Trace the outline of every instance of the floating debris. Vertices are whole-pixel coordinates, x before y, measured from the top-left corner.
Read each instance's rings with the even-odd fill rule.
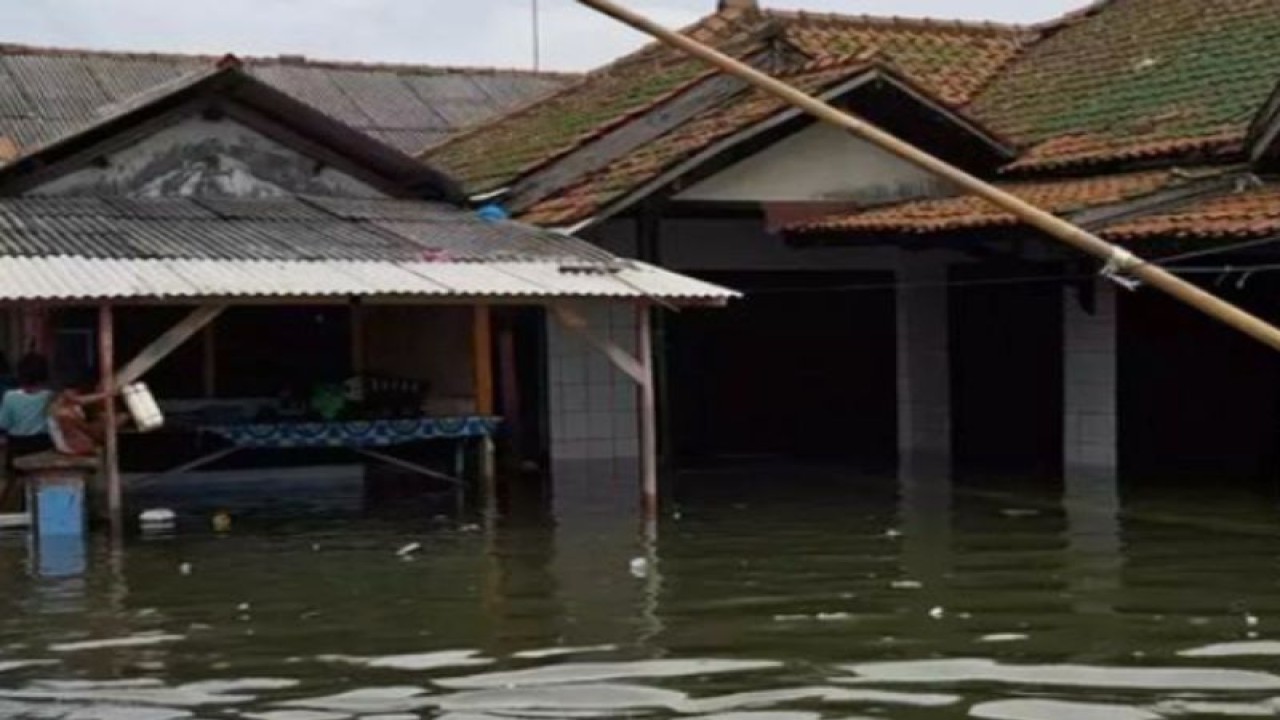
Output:
[[[603,644],[588,646],[551,648],[520,651],[512,654],[511,658],[536,660],[580,654],[616,651],[619,646],[612,644]]]
[[[918,590],[923,588],[924,586],[922,582],[911,580],[899,580],[891,583],[891,588],[899,590]]]
[[[417,542],[410,543],[400,548],[396,554],[402,558],[408,557],[422,549],[422,544]]]
[[[492,659],[481,657],[477,650],[450,650],[413,654],[405,654],[375,657],[365,657],[334,655],[326,655],[316,658],[323,662],[342,663],[372,668],[412,671],[423,671],[439,669],[481,666],[493,663]]]
[[[155,633],[140,633],[132,636],[54,644],[49,646],[50,651],[61,653],[67,653],[94,650],[150,646],[181,641],[186,637],[182,635]]]
[[[637,578],[646,578],[649,572],[649,562],[646,558],[637,557],[630,560],[629,569],[631,575]]]
[[[941,607],[934,607],[929,611],[929,615],[932,619],[937,620],[941,620],[945,617],[946,613],[945,609]]]
[[[1004,643],[1019,642],[1029,640],[1029,635],[1018,633],[994,633],[980,637],[977,642],[986,643]]]

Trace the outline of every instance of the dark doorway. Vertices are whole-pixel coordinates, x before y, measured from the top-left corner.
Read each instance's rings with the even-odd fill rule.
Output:
[[[769,273],[718,273],[705,275],[707,280],[743,291],[747,297],[722,309],[668,315],[666,329],[667,366],[666,415],[674,456],[683,461],[752,458],[851,461],[871,467],[892,464],[896,450],[895,321],[891,273],[773,272]],[[852,289],[870,285],[875,289]]]
[[[1054,279],[1063,273],[1059,265],[958,266],[951,269],[950,326],[952,369],[952,418],[953,452],[958,475],[965,476],[1029,478],[1060,477],[1062,466],[1063,420],[1063,287]]]
[[[1226,326],[1153,290],[1121,294],[1119,308],[1119,416],[1121,468],[1127,482],[1190,482],[1255,481],[1274,484],[1280,468],[1280,354]],[[1256,275],[1240,288],[1239,277],[1226,278],[1208,290],[1273,321],[1278,317],[1276,297],[1280,297],[1280,276]]]

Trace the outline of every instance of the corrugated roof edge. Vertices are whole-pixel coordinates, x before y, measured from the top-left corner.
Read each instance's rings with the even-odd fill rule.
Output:
[[[409,71],[443,75],[454,74],[531,76],[572,81],[582,77],[581,73],[498,67],[441,65],[422,63],[372,62],[309,58],[301,55],[282,54],[274,56],[258,56],[233,53],[207,54],[203,53],[157,52],[30,45],[19,43],[0,43],[0,55],[23,54],[58,56],[103,56],[123,59],[207,62],[212,63],[229,54],[233,54],[248,65],[280,64],[333,69]]]

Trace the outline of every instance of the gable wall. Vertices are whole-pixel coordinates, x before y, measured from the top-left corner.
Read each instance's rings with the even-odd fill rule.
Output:
[[[323,165],[241,123],[228,119],[216,121],[191,116],[141,139],[125,148],[109,154],[107,166],[88,165],[31,190],[30,195],[122,195],[143,198],[201,196],[259,198],[304,194],[370,198],[383,197],[383,193],[355,177]]]
[[[931,175],[844,131],[824,124],[816,124],[778,142],[676,195],[677,200],[728,202],[796,202],[829,200],[879,202],[936,194],[940,184]]]

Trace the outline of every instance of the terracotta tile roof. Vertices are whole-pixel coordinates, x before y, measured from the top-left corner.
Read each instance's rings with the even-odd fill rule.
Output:
[[[1028,150],[1012,169],[1041,170],[1071,165],[1206,153],[1238,153],[1250,122],[1280,77],[1280,3],[1275,0],[1108,0],[1044,30],[1047,36],[1003,71],[974,101],[968,111],[989,127]]]
[[[872,232],[922,234],[969,229],[1018,225],[1018,218],[975,196],[959,196],[893,204],[856,213],[845,213],[791,227],[787,231],[797,234],[836,232],[863,233]],[[1060,214],[1067,214],[1127,201],[1186,183],[1187,175],[1173,170],[1161,170],[1091,178],[1003,184],[1002,188],[1045,210]]]
[[[810,13],[767,9],[766,14],[781,25],[785,39],[813,59],[834,59],[872,56],[904,77],[925,89],[943,102],[957,108],[968,102],[1005,66],[1038,37],[1037,33],[1025,27],[987,23]]]
[[[648,144],[605,169],[588,175],[569,187],[527,209],[520,217],[526,222],[549,226],[564,226],[588,218],[608,204],[656,178],[669,169],[718,141],[791,108],[786,103],[760,91],[753,90],[731,102],[708,111],[664,136],[661,141]],[[869,64],[856,62],[848,65],[815,64],[814,69],[784,77],[795,86],[808,92],[820,93],[870,69]]]
[[[768,11],[730,10],[708,17],[685,32],[741,58],[772,47],[780,61],[787,56],[835,64],[874,60],[947,103],[961,106],[1035,38],[1035,32],[1009,26]],[[499,188],[580,146],[627,119],[647,111],[694,82],[713,74],[705,64],[657,44],[590,74],[580,82],[532,106],[426,151],[422,157],[457,177],[474,193]],[[721,117],[726,122],[739,122],[732,112]]]
[[[1106,237],[1117,240],[1136,240],[1156,238],[1239,239],[1261,238],[1280,234],[1280,183],[1251,189],[1238,193],[1203,200],[1180,207],[1174,211],[1147,216],[1110,226],[1103,233]]]

